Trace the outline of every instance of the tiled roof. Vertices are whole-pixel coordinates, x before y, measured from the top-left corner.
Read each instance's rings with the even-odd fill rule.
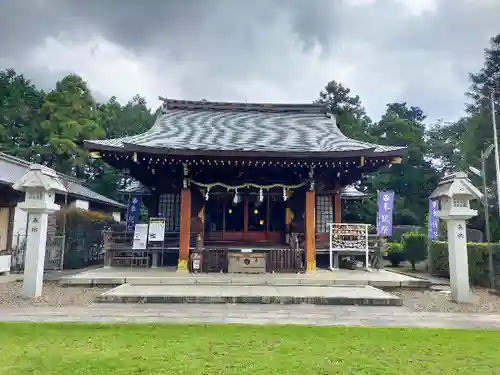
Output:
[[[337,126],[335,118],[326,114],[324,106],[315,104],[297,105],[197,102],[173,100],[166,100],[164,108],[151,129],[143,134],[115,139],[92,141],[86,141],[87,148],[96,150],[101,149],[126,148],[148,148],[169,151],[223,151],[254,152],[324,153],[354,151],[371,151],[375,153],[390,153],[399,154],[404,153],[405,147],[397,147],[378,145],[351,139],[342,134]]]
[[[341,190],[341,198],[346,199],[360,199],[366,197],[366,194],[360,191],[353,186],[349,185],[350,186],[347,186]]]
[[[0,152],[0,184],[12,185],[21,179],[28,170],[30,166],[30,163],[24,160]],[[119,208],[123,208],[127,206],[95,192],[80,184],[72,178],[66,175],[58,173],[58,175],[67,189],[69,195],[85,199],[110,206]]]
[[[149,195],[150,193],[149,189],[137,180],[133,180],[122,189],[118,191],[120,193],[125,195],[132,194]]]

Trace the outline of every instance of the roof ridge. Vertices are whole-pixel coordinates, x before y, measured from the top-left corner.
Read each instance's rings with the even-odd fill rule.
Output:
[[[1,159],[23,166],[29,168],[32,164],[36,164],[37,163],[32,163],[24,159],[14,156],[11,155],[4,152],[0,152],[0,159]],[[63,173],[59,172],[56,170],[54,170],[58,176],[65,179],[75,183],[81,184],[84,182],[79,180],[78,179]]]
[[[16,157],[8,154],[4,152],[0,152],[0,159],[1,159],[17,164],[28,167],[32,164],[31,163],[21,158]]]
[[[328,109],[324,104],[314,103],[258,103],[236,102],[215,102],[203,100],[198,101],[188,100],[170,99],[162,97],[158,98],[163,101],[163,110],[177,109],[192,110],[237,111],[260,112],[265,112],[284,113],[288,112],[299,113],[322,114],[327,114]]]
[[[69,190],[68,185],[70,183],[80,187],[86,189],[94,195],[94,197],[88,195],[86,196],[76,191],[69,191],[71,195],[103,203],[116,207],[124,207],[124,205],[117,201],[95,191],[84,185],[84,181],[82,181],[70,176],[56,171],[57,176],[61,178],[62,182]],[[15,156],[10,155],[4,152],[0,152],[0,160],[10,164],[11,165],[15,165],[19,167],[25,168],[27,172],[32,164],[34,164],[26,160]],[[15,181],[7,183],[13,184]]]

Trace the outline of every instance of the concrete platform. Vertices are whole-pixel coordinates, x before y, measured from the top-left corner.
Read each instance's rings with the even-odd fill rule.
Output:
[[[173,270],[163,269],[102,268],[101,268],[61,278],[60,282],[64,285],[108,285],[115,286],[127,283],[135,285],[236,285],[257,286],[261,285],[280,286],[294,286],[298,285],[309,286],[364,286],[368,285],[376,287],[391,288],[427,288],[432,284],[428,281],[384,270],[368,272],[360,270],[340,270],[333,272],[329,270],[319,270],[311,274],[259,274],[255,275],[245,274],[200,274],[178,273]]]
[[[97,298],[97,302],[126,303],[163,303],[168,304],[179,303],[212,304],[230,303],[243,304],[303,304],[326,305],[353,305],[376,306],[402,306],[402,300],[391,294],[370,286],[331,286],[325,287],[303,286],[271,286],[267,285],[255,286],[231,285],[227,286],[213,285],[138,285],[124,284],[102,294]]]

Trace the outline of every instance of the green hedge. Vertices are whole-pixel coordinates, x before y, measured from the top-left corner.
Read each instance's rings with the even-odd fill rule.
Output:
[[[470,281],[472,285],[489,287],[488,258],[488,247],[491,246],[493,251],[493,259],[494,263],[495,279],[498,287],[500,280],[500,243],[484,244],[486,243],[467,243],[468,252],[469,274]],[[431,273],[436,276],[449,277],[448,248],[447,242],[432,242],[430,245],[430,257]]]
[[[395,267],[399,266],[401,262],[405,261],[405,256],[401,243],[397,242],[390,242],[386,244],[386,248],[385,251],[387,254],[386,258],[390,261],[392,266]]]
[[[407,232],[402,236],[401,241],[402,248],[405,255],[406,260],[410,262],[412,266],[412,270],[416,271],[416,263],[420,262],[425,260],[427,256],[427,250],[426,245],[427,241],[426,237],[423,233],[415,232]]]
[[[114,226],[121,225],[114,221],[112,217],[106,215],[98,212],[82,210],[77,208],[71,208],[58,211],[56,216],[58,229],[64,237],[65,241],[65,245],[63,265],[64,269],[76,269],[102,263],[102,257],[101,250],[103,234],[103,230]]]

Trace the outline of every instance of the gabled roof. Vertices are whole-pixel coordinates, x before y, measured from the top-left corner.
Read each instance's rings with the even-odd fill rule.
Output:
[[[360,191],[350,184],[349,186],[347,186],[341,190],[341,198],[346,199],[353,199],[351,200],[364,198],[368,195]]]
[[[137,180],[133,180],[122,189],[117,191],[120,193],[124,195],[150,195],[150,190],[145,186]]]
[[[172,154],[217,152],[218,154],[227,152],[250,153],[273,153],[278,156],[284,153],[296,155],[302,154],[312,156],[352,153],[356,155],[379,154],[399,156],[405,153],[405,147],[397,147],[378,145],[347,138],[338,128],[334,116],[327,115],[324,105],[314,104],[264,104],[201,102],[165,99],[165,104],[153,127],[143,134],[108,140],[86,141],[86,147],[91,150],[121,150],[172,153]]]
[[[68,192],[68,195],[80,198],[121,209],[126,207],[125,205],[95,192],[82,185],[77,181],[69,176],[60,173],[56,173]],[[29,169],[31,164],[23,159],[17,158],[4,153],[0,152],[0,184],[12,186],[22,178]]]

